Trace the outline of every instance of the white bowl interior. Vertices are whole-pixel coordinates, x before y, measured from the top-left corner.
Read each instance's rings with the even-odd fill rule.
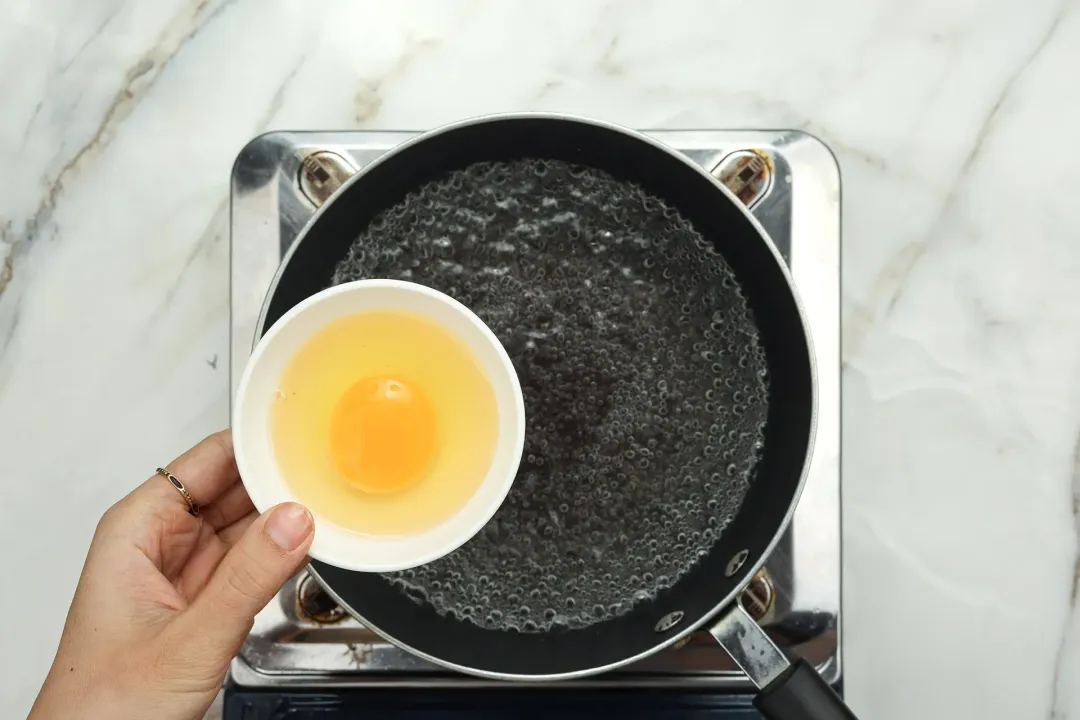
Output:
[[[525,413],[518,377],[504,348],[488,327],[465,306],[441,293],[418,284],[389,280],[364,280],[335,286],[306,299],[286,313],[261,339],[248,362],[239,385],[233,417],[233,436],[238,467],[249,495],[260,512],[280,503],[297,500],[279,470],[272,444],[270,410],[283,372],[300,347],[313,333],[339,317],[370,310],[393,309],[419,314],[435,321],[468,346],[490,383],[496,397],[499,425],[494,458],[480,487],[459,511],[440,524],[415,535],[399,537],[365,536],[315,516],[315,535],[310,557],[341,568],[362,571],[385,571],[415,567],[449,553],[471,538],[493,515],[509,491],[518,468],[524,443]]]

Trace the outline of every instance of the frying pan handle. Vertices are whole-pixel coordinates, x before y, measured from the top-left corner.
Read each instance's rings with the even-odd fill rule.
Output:
[[[791,664],[758,624],[736,602],[709,631],[745,672],[759,689],[754,705],[767,720],[858,720],[852,712],[812,666],[800,658]]]
[[[855,715],[809,663],[800,658],[791,665],[776,679],[760,690],[753,705],[769,720],[857,720]]]

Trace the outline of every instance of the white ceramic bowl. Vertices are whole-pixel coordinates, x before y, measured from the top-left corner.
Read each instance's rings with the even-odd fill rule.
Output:
[[[524,444],[525,410],[518,377],[507,353],[490,329],[469,309],[447,295],[418,284],[391,280],[364,280],[335,286],[309,297],[282,316],[260,340],[246,366],[238,388],[233,416],[233,439],[238,467],[249,496],[260,512],[283,502],[297,500],[279,470],[271,438],[270,411],[284,369],[310,335],[337,318],[364,311],[392,309],[417,313],[438,323],[469,348],[494,389],[499,419],[499,430],[492,462],[480,487],[459,511],[440,524],[414,535],[399,537],[362,536],[315,515],[315,537],[309,554],[313,558],[347,570],[381,572],[415,567],[434,560],[458,548],[476,534],[494,514],[510,490],[518,468]]]

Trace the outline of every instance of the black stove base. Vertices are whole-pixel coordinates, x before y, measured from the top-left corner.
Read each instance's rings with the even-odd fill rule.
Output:
[[[223,720],[331,720],[392,718],[403,720],[436,718],[458,720],[557,718],[563,720],[582,718],[617,717],[621,720],[642,718],[672,720],[760,720],[761,716],[751,705],[752,696],[708,693],[675,692],[668,690],[615,690],[487,689],[363,688],[359,689],[292,691],[230,687],[225,692]]]

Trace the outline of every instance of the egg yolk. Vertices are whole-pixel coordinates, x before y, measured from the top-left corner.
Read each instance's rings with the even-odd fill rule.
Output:
[[[360,380],[342,396],[335,408],[331,423],[331,453],[338,470],[357,488],[370,493],[390,493],[406,488],[419,480],[430,466],[436,451],[437,438],[435,410],[426,395],[400,378],[373,377]]]

